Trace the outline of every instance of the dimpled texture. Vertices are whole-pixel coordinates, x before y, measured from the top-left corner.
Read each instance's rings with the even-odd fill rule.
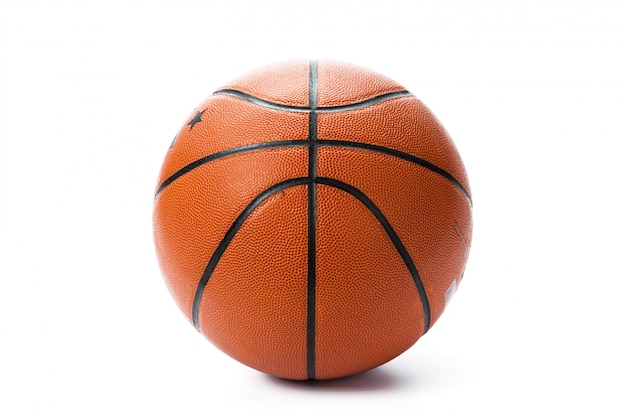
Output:
[[[251,143],[261,143],[307,137],[308,117],[303,113],[288,113],[265,108],[240,100],[236,100],[229,96],[209,96],[190,116],[175,139],[175,143],[164,162],[159,178],[159,184],[191,162],[212,154],[247,145]],[[190,128],[189,123],[198,112],[202,112],[202,122],[197,124]]]
[[[200,328],[214,344],[238,360],[254,368],[293,379],[302,379],[306,372],[306,341],[307,269],[307,189],[303,186],[291,188],[270,197],[251,214],[228,247],[206,288],[206,297],[202,299],[201,310],[219,312],[201,317]]]
[[[458,152],[454,144],[443,127],[427,107],[413,96],[396,98],[361,109],[343,112],[321,113],[318,117],[318,137],[322,139],[343,140],[382,146],[404,152],[423,159],[447,171],[459,181],[469,193],[469,185],[466,173]]]
[[[414,343],[423,332],[423,314],[418,293],[406,266],[379,222],[357,198],[335,188],[319,185],[318,190],[318,212],[316,306],[318,347],[316,376],[321,379],[333,378],[370,369],[380,364],[381,358],[391,359],[404,351]],[[354,224],[354,217],[360,220]]]
[[[319,149],[319,174],[326,177],[337,178],[361,190],[379,207],[404,244],[417,267],[424,284],[431,307],[431,325],[441,314],[445,306],[445,293],[453,281],[461,277],[465,263],[465,254],[455,231],[455,224],[462,230],[471,230],[470,218],[471,214],[465,198],[459,198],[458,190],[449,181],[419,165],[375,152],[327,147]],[[443,222],[442,218],[455,220]]]
[[[155,209],[154,232],[162,270],[169,289],[180,308],[185,312],[189,312],[198,283],[210,256],[214,252],[228,229],[237,216],[252,200],[260,189],[265,189],[274,183],[294,177],[306,176],[307,158],[305,149],[276,149],[234,155],[201,166],[191,171],[164,189],[158,198]],[[233,166],[248,174],[242,176]]]
[[[394,81],[388,78],[367,69],[360,67],[352,66],[347,72],[345,63],[328,60],[320,60],[318,75],[319,85],[325,87],[318,90],[318,105],[321,107],[330,107],[353,104],[388,93],[404,91],[405,89]],[[359,82],[354,82],[356,78]]]
[[[289,379],[331,379],[366,371],[395,358],[416,342],[440,317],[446,306],[446,292],[461,283],[472,239],[471,193],[465,169],[454,143],[431,111],[401,85],[370,70],[341,62],[297,60],[270,65],[246,74],[226,84],[192,111],[169,148],[158,179],[153,213],[154,237],[158,259],[169,291],[188,320],[216,346],[235,359],[262,372]]]
[[[248,73],[241,76],[227,84],[222,86],[219,90],[236,90],[267,101],[284,105],[301,106],[307,106],[309,101],[309,62],[305,60],[292,61],[288,66],[281,63],[271,64]]]

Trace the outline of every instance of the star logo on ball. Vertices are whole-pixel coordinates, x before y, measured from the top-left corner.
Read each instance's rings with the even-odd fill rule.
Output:
[[[197,112],[193,119],[188,123],[188,126],[190,126],[190,131],[197,123],[201,122],[201,118],[204,113],[206,110],[201,111],[203,112],[197,111]]]

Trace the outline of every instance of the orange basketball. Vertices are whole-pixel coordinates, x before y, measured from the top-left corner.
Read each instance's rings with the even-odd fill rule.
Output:
[[[189,321],[218,348],[246,365],[272,375],[296,380],[337,378],[365,371],[387,362],[413,345],[438,319],[463,275],[472,236],[471,196],[466,172],[453,142],[433,114],[415,96],[390,79],[363,68],[341,62],[300,60],[270,65],[236,79],[216,91],[194,110],[170,146],[161,170],[154,203],[154,235],[159,262],[169,290]]]

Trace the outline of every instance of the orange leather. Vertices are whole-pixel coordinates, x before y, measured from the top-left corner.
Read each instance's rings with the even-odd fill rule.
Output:
[[[454,143],[428,108],[394,81],[366,69],[326,59],[316,63],[300,60],[270,65],[227,83],[192,112],[165,158],[158,180],[153,219],[156,251],[167,286],[182,311],[210,341],[236,360],[261,371],[289,379],[330,379],[365,371],[388,361],[405,351],[440,317],[446,305],[446,290],[461,283],[472,235],[471,194],[465,169]]]
[[[304,148],[259,151],[227,157],[199,167],[173,182],[160,193],[155,202],[154,215],[154,232],[157,252],[162,271],[169,289],[183,312],[191,319],[191,308],[194,294],[203,271],[210,257],[238,214],[260,191],[279,181],[295,177],[306,176],[307,162],[307,154]]]
[[[189,163],[208,155],[249,144],[302,138],[306,138],[308,126],[308,117],[306,113],[284,112],[260,107],[250,103],[230,97],[217,95],[210,97],[198,106],[189,119],[193,118],[198,111],[202,113],[202,122],[197,124],[190,130],[188,124],[189,120],[184,124],[175,142],[175,146],[169,151],[162,167],[158,181],[159,185],[177,171]]]
[[[320,379],[334,378],[367,370],[386,362],[406,350],[419,338],[423,330],[423,315],[418,293],[407,269],[383,228],[373,215],[355,198],[338,189],[320,184],[318,195],[317,274],[316,300],[318,337],[316,377]]]
[[[357,103],[386,93],[404,91],[404,87],[389,79],[368,69],[351,65],[347,66],[345,63],[328,60],[319,60],[318,80],[320,88],[318,90],[318,107],[330,107]]]
[[[249,217],[228,247],[207,285],[200,309],[206,312],[200,319],[201,330],[214,344],[240,361],[265,372],[291,379],[306,379],[306,367],[307,239],[307,191],[305,186],[297,186],[270,197]]]
[[[230,89],[234,89],[264,100],[279,104],[297,106],[307,106],[309,101],[309,60],[292,61],[287,65],[283,63],[272,64],[255,70],[241,76],[222,86],[219,90]]]

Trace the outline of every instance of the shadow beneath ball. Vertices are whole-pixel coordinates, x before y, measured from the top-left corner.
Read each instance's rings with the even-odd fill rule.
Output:
[[[264,375],[270,382],[281,387],[288,389],[311,391],[346,392],[357,392],[380,391],[401,389],[411,385],[411,381],[407,379],[406,375],[395,373],[391,370],[378,367],[372,370],[355,375],[336,379],[324,380],[314,380],[300,381],[284,379],[268,375]]]

